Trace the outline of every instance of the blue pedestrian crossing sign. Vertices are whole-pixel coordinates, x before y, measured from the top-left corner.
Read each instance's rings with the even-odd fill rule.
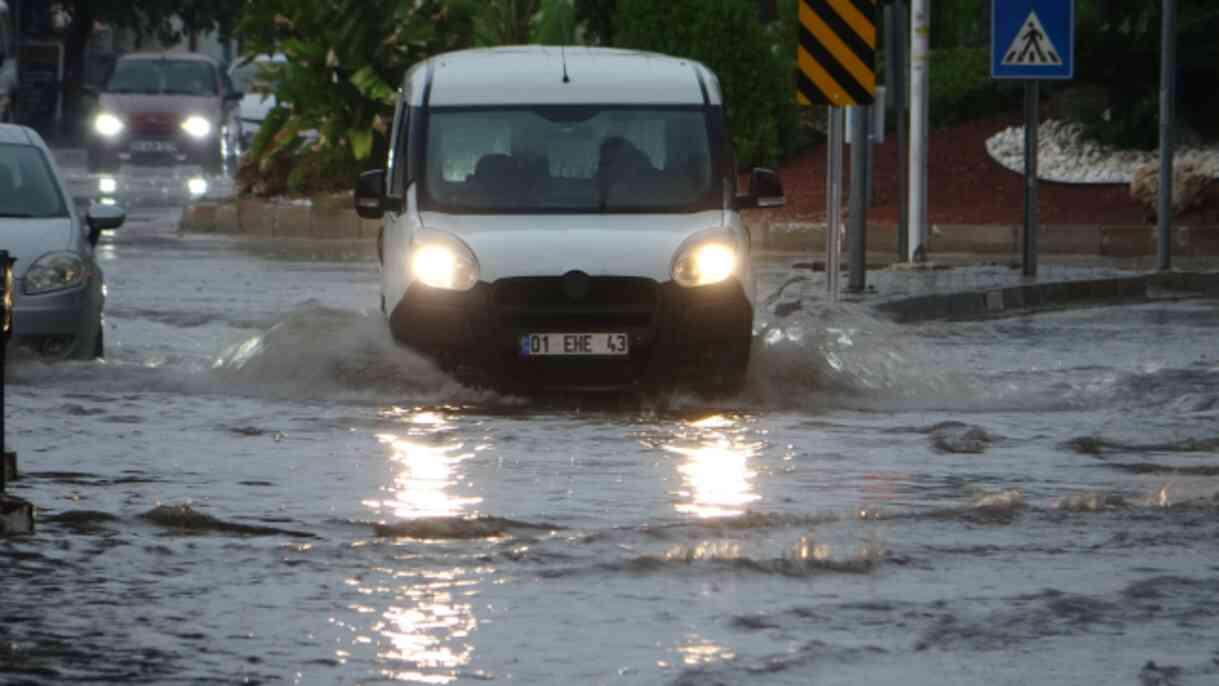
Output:
[[[1072,79],[1074,68],[1074,0],[992,0],[992,45],[991,74],[994,79]]]

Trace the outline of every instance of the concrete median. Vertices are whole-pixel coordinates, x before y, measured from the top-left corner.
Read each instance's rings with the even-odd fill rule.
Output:
[[[199,201],[184,208],[179,225],[182,232],[228,234],[264,238],[357,239],[375,239],[380,227],[380,222],[360,219],[354,211],[350,194],[334,194],[305,199],[266,199],[247,197],[232,199]]]

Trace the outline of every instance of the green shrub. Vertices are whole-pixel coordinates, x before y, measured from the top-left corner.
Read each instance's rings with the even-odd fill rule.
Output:
[[[1137,149],[1150,150],[1157,147],[1159,135],[1159,99],[1152,93],[1126,102],[1120,107],[1112,107],[1107,100],[1095,99],[1080,104],[1071,118],[1083,125],[1084,136],[1100,143],[1124,149]]]
[[[1013,107],[1019,108],[1018,90],[1019,86],[1010,82],[992,79],[990,75],[989,49],[963,48],[951,48],[933,51],[930,56],[929,87],[931,126],[938,128],[951,126],[962,122],[1012,111]]]

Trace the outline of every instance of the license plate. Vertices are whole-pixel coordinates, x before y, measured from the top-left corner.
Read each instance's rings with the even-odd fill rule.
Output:
[[[144,140],[131,141],[130,147],[133,152],[150,153],[176,153],[177,149],[173,142],[166,141]]]
[[[525,357],[560,356],[625,356],[629,354],[629,336],[624,333],[540,333],[523,335],[520,342],[521,355]]]

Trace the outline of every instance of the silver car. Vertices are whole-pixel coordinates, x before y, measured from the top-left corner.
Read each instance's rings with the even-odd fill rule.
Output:
[[[125,220],[125,212],[117,206],[93,205],[83,218],[65,191],[65,186],[45,142],[35,131],[23,126],[0,124],[0,248],[14,258],[12,290],[13,310],[13,343],[28,348],[45,357],[89,359],[104,355],[102,320],[104,299],[103,274],[95,259],[94,250],[102,231],[118,228]]]
[[[91,118],[86,144],[87,162],[90,171],[114,170],[125,161],[201,164],[209,173],[221,173],[226,160],[237,158],[241,138],[240,103],[244,94],[234,88],[227,73],[216,60],[201,53],[130,53],[118,59],[103,91],[95,94],[98,106]]]

